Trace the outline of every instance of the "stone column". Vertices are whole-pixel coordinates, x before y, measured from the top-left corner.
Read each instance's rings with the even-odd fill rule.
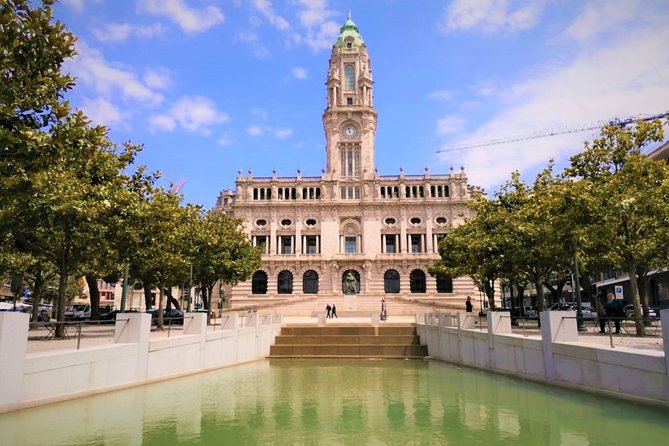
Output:
[[[571,312],[551,311],[545,311],[540,314],[544,371],[544,377],[547,379],[555,379],[555,371],[553,361],[553,351],[552,346],[554,342],[574,342],[578,341],[578,337],[576,321]]]
[[[23,384],[25,359],[27,350],[27,343],[29,323],[29,316],[27,313],[15,312],[0,312],[0,408],[18,403],[20,398]]]
[[[138,348],[135,367],[134,380],[147,379],[148,367],[149,345],[152,319],[151,314],[145,313],[117,313],[116,318],[114,340],[115,343],[133,343],[138,344]]]

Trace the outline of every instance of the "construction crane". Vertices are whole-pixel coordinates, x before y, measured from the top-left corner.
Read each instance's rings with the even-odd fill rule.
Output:
[[[656,119],[661,119],[669,116],[669,112],[659,113],[661,114],[649,115],[640,115],[623,118],[616,118],[608,121],[602,120],[584,124],[558,127],[553,129],[537,131],[529,134],[506,137],[484,141],[467,143],[443,148],[438,150],[437,153],[441,153],[462,151],[487,146],[504,144],[541,138],[564,134],[577,133],[600,128],[606,125],[617,125],[623,127],[634,123],[638,121],[650,121]]]
[[[171,191],[175,193],[179,193],[179,192],[185,183],[185,180],[181,179],[179,182],[172,186]]]

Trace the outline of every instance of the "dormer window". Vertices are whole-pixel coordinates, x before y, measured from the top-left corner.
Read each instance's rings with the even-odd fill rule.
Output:
[[[347,101],[347,105],[353,105],[353,99],[352,97],[347,97],[346,99]]]
[[[346,43],[346,47],[350,49],[351,47],[352,49],[352,41],[351,43],[350,41]]]

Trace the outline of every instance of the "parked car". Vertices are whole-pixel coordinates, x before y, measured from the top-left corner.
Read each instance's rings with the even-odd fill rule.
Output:
[[[630,304],[624,307],[625,317],[630,319],[634,318],[634,305]],[[652,318],[656,318],[659,317],[657,311],[653,308],[648,308],[648,317]]]
[[[170,310],[163,310],[163,314],[164,324],[167,325],[171,324],[174,325],[183,325],[184,319],[184,312],[175,308],[171,308]],[[148,311],[152,316],[152,322],[155,326],[156,323],[157,325],[158,313],[156,309]]]
[[[100,321],[111,323],[115,322],[116,318],[116,315],[121,311],[112,309],[109,307],[102,307],[104,308],[100,308]]]
[[[91,318],[91,309],[90,305],[86,304],[75,304],[67,307],[64,314],[65,320],[87,320]]]

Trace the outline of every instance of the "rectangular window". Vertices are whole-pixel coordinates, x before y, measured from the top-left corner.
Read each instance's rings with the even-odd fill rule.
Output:
[[[313,235],[315,236],[307,236],[305,237],[306,247],[306,254],[318,254],[318,243],[317,236]]]
[[[386,234],[385,239],[386,240],[385,247],[385,252],[389,254],[393,254],[398,252],[396,240],[396,235],[394,235]]]
[[[340,148],[341,164],[341,172],[343,176],[354,176],[356,177],[360,175],[360,169],[361,159],[360,148],[356,146],[344,146]]]
[[[280,236],[281,242],[281,253],[285,255],[289,255],[293,253],[292,246],[292,237],[290,236]]]
[[[262,249],[261,253],[266,254],[268,253],[267,239],[269,238],[266,236],[254,236],[254,246],[260,246]]]
[[[345,253],[350,254],[358,253],[357,252],[357,236],[346,236],[345,239]]]
[[[410,236],[411,250],[412,253],[418,253],[422,252],[422,245],[421,240],[422,238],[420,234],[411,234]]]

